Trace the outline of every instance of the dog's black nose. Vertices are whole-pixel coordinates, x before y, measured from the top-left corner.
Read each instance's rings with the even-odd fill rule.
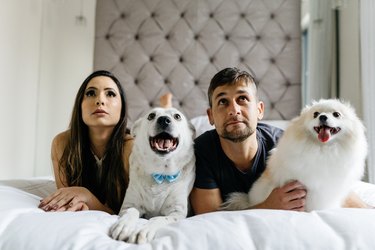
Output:
[[[157,119],[157,124],[161,126],[160,127],[164,129],[170,125],[171,123],[171,119],[169,117],[165,116],[162,116]]]
[[[327,117],[326,115],[323,115],[319,116],[319,121],[324,122],[326,122],[328,118]]]

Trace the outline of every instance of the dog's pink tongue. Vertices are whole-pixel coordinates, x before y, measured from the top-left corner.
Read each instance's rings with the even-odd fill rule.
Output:
[[[328,141],[329,140],[331,135],[330,130],[330,128],[321,128],[318,135],[318,139],[322,142],[324,143]]]

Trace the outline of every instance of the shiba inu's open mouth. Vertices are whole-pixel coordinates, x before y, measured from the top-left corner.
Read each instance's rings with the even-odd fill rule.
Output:
[[[169,153],[173,151],[177,148],[179,142],[178,138],[173,137],[169,134],[165,132],[163,132],[153,137],[149,137],[149,140],[151,148],[154,152],[161,154],[165,154]]]
[[[331,127],[324,125],[320,125],[322,126],[318,126],[314,127],[314,129],[317,133],[318,134],[318,138],[322,143],[327,142],[331,137],[331,136],[336,134],[342,129],[339,127]]]

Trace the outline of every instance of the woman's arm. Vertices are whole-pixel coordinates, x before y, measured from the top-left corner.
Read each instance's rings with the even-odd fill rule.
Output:
[[[68,187],[65,174],[59,169],[59,160],[60,160],[62,156],[68,140],[68,132],[66,131],[64,132],[59,134],[53,139],[51,147],[51,156],[53,167],[53,169],[56,185],[58,189],[64,187]]]
[[[43,199],[39,205],[39,207],[46,211],[68,211],[95,210],[99,210],[107,212],[113,214],[113,211],[108,207],[100,202],[87,188],[78,186],[68,187],[65,174],[59,168],[59,160],[61,159],[63,152],[68,140],[68,132],[66,131],[56,136],[53,140],[51,148],[51,155],[56,185],[58,190],[54,193],[47,197]]]
[[[64,187],[60,188],[54,193],[42,200],[39,207],[46,211],[70,211],[93,210],[98,210],[113,214],[113,210],[108,207],[100,202],[87,188],[78,186],[74,186],[70,187]]]

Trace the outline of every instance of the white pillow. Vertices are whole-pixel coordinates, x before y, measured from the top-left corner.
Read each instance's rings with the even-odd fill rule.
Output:
[[[196,137],[197,137],[207,131],[210,130],[214,129],[215,127],[210,124],[207,115],[201,115],[203,116],[198,116],[194,118],[193,117],[190,121],[195,128],[196,132]]]
[[[0,185],[13,187],[35,195],[44,198],[56,191],[56,186],[55,182],[52,177],[33,177],[35,178],[22,179],[18,179],[0,180]]]
[[[259,123],[263,123],[274,126],[275,127],[277,127],[284,130],[286,129],[290,121],[288,120],[262,120],[260,121],[259,122]]]

